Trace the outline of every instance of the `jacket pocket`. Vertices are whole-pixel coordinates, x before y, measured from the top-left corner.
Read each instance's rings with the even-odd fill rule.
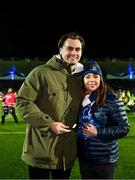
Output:
[[[30,128],[28,135],[26,137],[24,145],[24,153],[28,154],[34,158],[35,159],[41,161],[52,162],[50,161],[54,160],[54,151],[55,143],[57,140],[57,136],[48,131],[47,133],[40,133],[40,131],[38,129],[34,128]]]

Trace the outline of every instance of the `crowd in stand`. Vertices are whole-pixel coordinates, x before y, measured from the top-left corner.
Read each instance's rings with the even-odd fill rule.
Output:
[[[135,114],[135,92],[128,89],[129,90],[124,89],[120,89],[116,91],[117,94],[123,102],[126,108],[127,112],[134,112]]]

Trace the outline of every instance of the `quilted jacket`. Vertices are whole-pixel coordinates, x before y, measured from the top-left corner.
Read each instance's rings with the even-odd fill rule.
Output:
[[[117,140],[126,136],[129,131],[130,126],[128,122],[128,118],[122,101],[117,97],[111,93],[109,93],[107,97],[107,101],[106,102],[103,106],[98,108],[96,107],[95,103],[92,105],[91,110],[91,116],[97,126],[97,136],[94,138],[85,138],[81,136],[79,130],[78,133],[77,144],[78,158],[82,161],[89,163],[100,164],[104,164],[113,163],[117,161],[119,156],[118,153],[118,142]],[[83,123],[82,120],[81,114],[80,112],[80,117],[78,125],[78,127]],[[92,99],[94,103],[94,101],[93,97],[90,97],[92,103]]]

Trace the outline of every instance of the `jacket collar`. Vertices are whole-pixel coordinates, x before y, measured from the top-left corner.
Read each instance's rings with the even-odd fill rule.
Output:
[[[54,55],[46,64],[51,68],[62,72],[66,74],[71,74],[78,73],[79,72],[83,70],[83,65],[80,63],[78,63],[74,72],[72,73],[71,70],[71,65],[67,64],[62,58],[61,60],[61,56],[58,54],[59,55]]]

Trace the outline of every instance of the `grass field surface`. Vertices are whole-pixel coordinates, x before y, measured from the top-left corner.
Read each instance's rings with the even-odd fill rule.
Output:
[[[21,156],[23,141],[24,141],[26,124],[18,115],[19,120],[19,124],[17,125],[15,124],[13,119],[11,115],[8,115],[6,119],[5,125],[0,125],[0,179],[28,179],[27,165],[21,160]],[[120,156],[118,161],[117,168],[116,179],[135,179],[135,114],[128,113],[129,120],[129,124],[130,122],[131,128],[129,134],[124,138],[120,140],[119,141],[119,156]],[[71,176],[71,179],[80,179],[79,169],[78,165],[78,161],[76,160]]]

